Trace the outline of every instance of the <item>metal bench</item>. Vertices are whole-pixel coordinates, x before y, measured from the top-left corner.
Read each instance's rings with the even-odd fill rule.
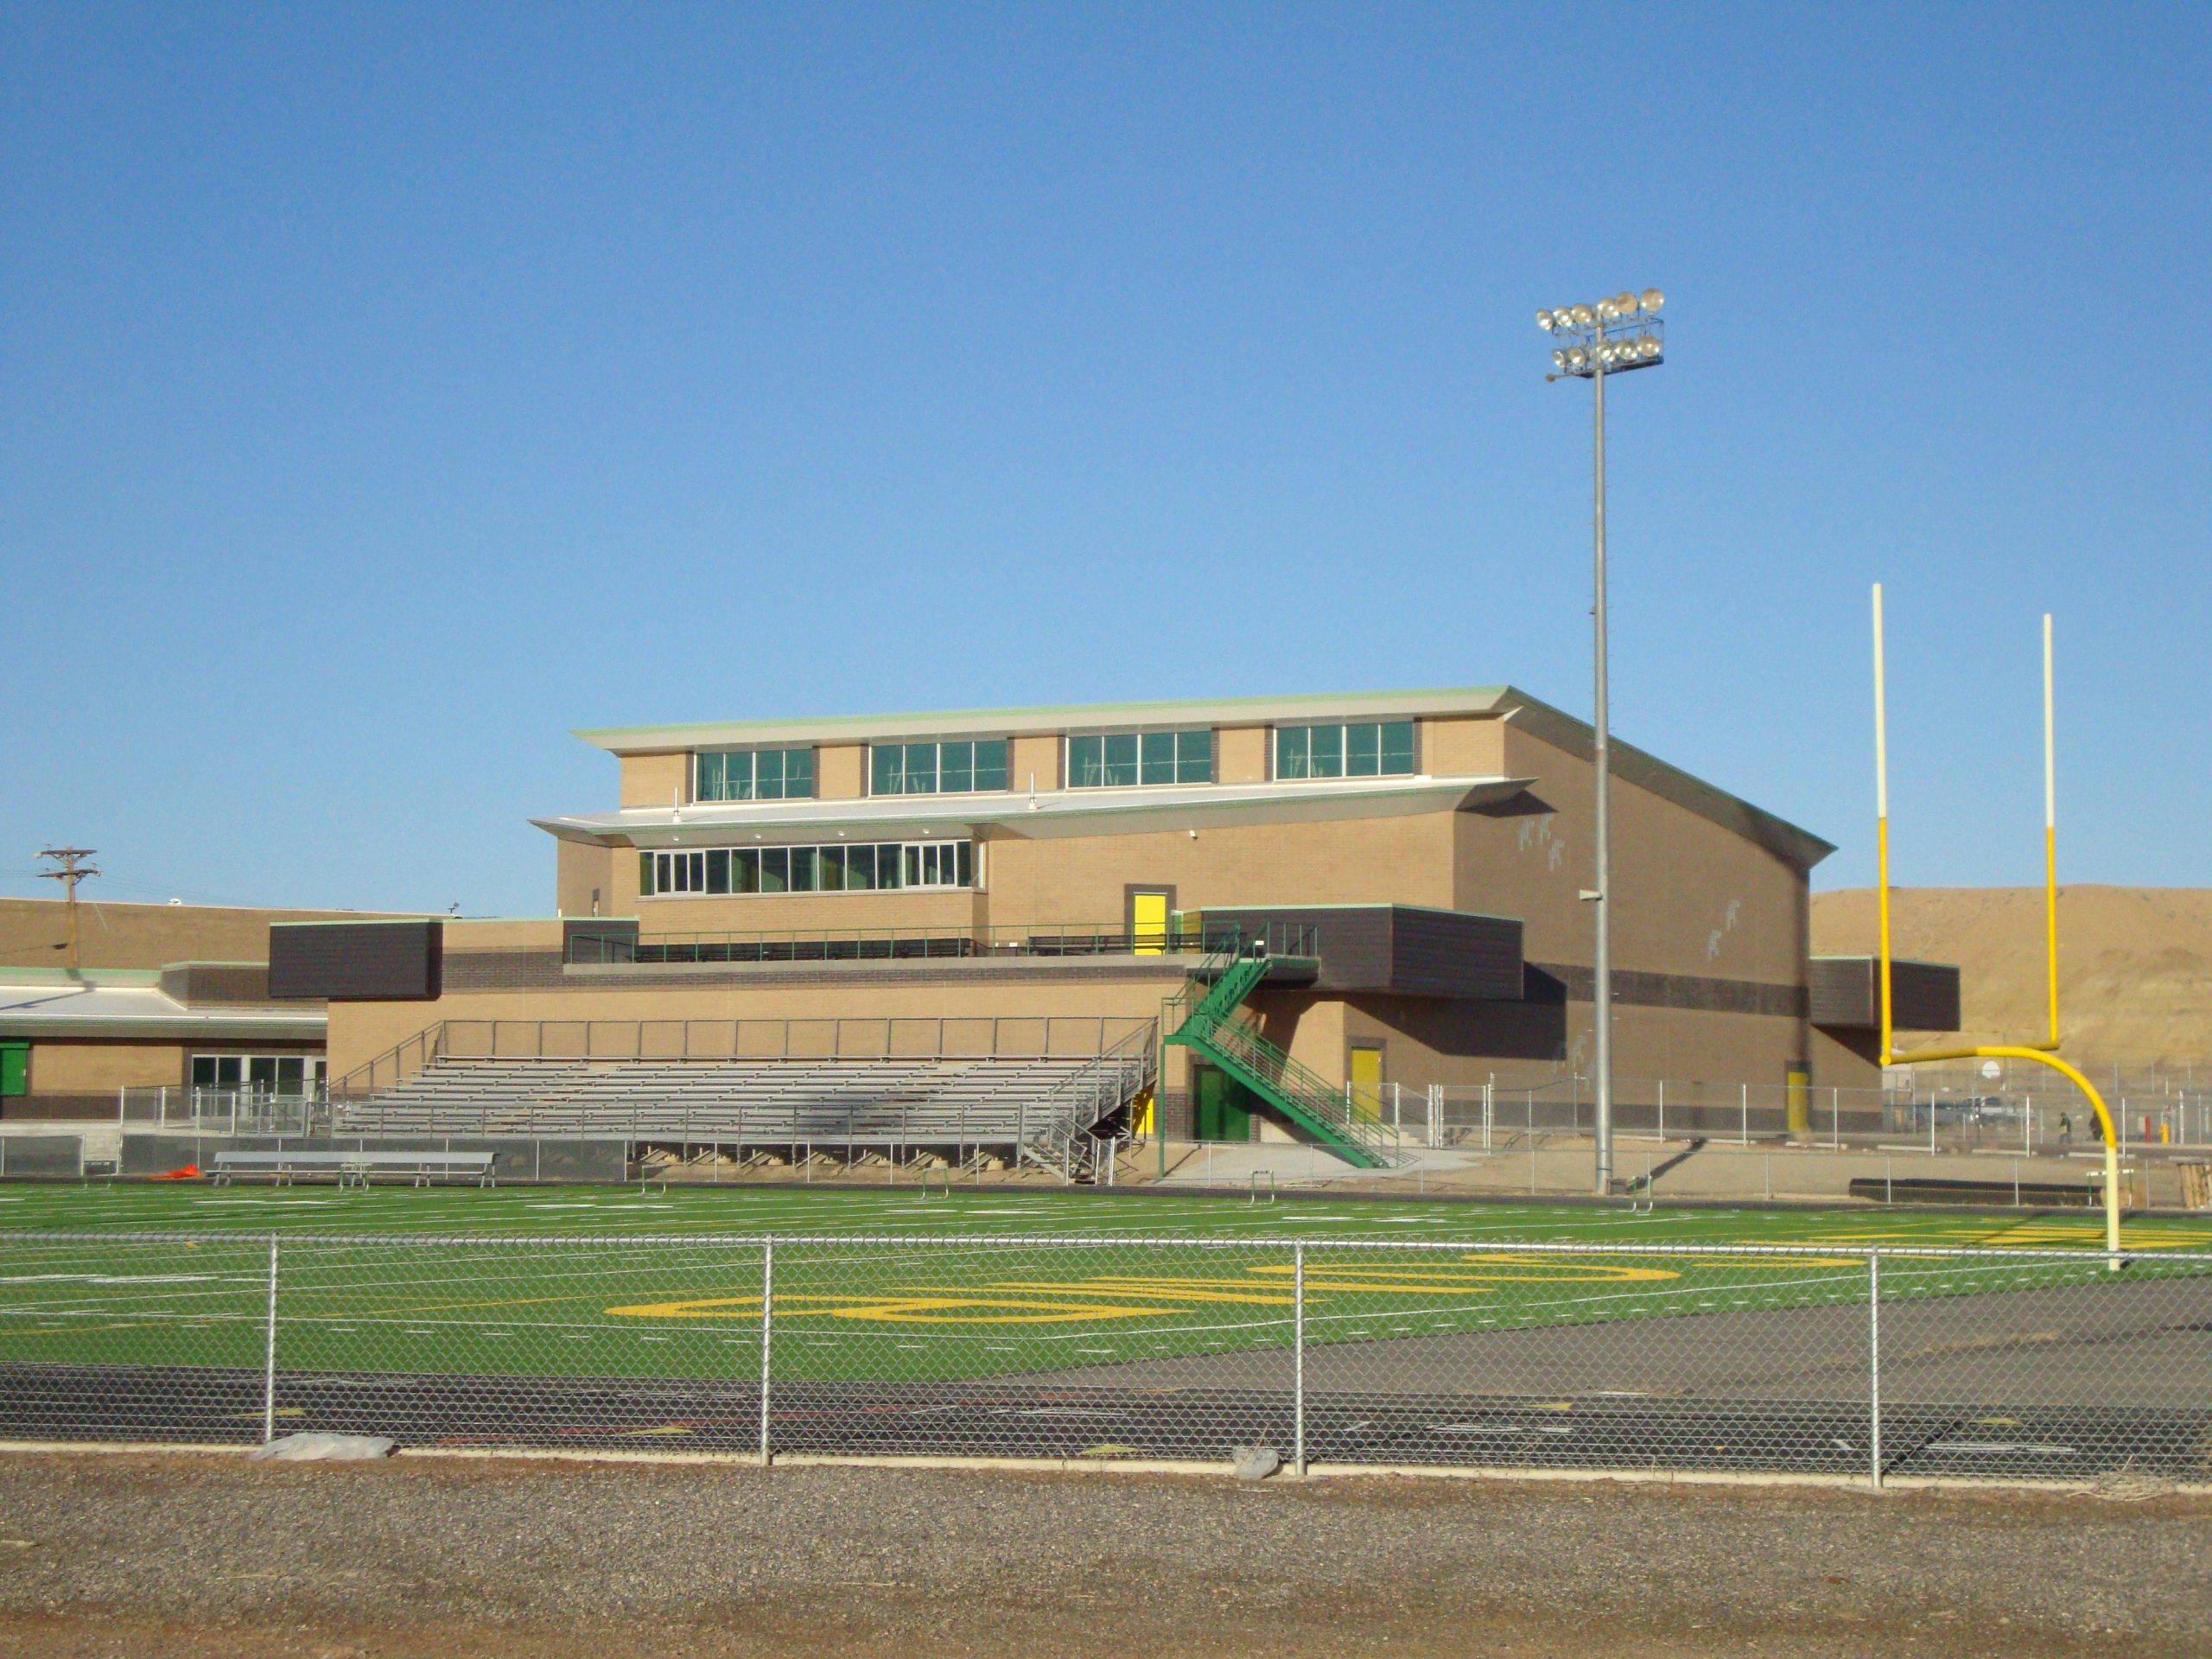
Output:
[[[480,1186],[494,1186],[493,1154],[484,1151],[323,1151],[219,1152],[210,1160],[214,1185],[222,1185],[242,1175],[267,1175],[277,1185],[288,1185],[301,1178],[331,1177],[341,1186],[366,1185],[373,1174],[383,1173],[410,1176],[416,1187],[427,1186],[436,1177],[473,1177]]]

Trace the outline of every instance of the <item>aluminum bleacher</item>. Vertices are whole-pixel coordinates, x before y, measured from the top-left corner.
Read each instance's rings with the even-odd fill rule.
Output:
[[[411,1077],[365,1100],[335,1104],[334,1134],[351,1135],[508,1135],[599,1137],[747,1148],[812,1148],[967,1154],[995,1148],[1040,1165],[1063,1168],[1071,1142],[1135,1099],[1154,1078],[1154,1051],[1148,1043],[1116,1053],[1077,1058],[585,1060],[540,1058],[435,1058]]]

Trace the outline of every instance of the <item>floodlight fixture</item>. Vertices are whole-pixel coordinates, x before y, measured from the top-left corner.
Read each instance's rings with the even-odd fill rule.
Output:
[[[1594,901],[1593,1002],[1596,1192],[1603,1198],[1613,1192],[1612,990],[1611,958],[1610,764],[1607,596],[1605,535],[1605,391],[1610,375],[1658,365],[1665,355],[1662,291],[1655,289],[1624,290],[1596,302],[1539,311],[1538,325],[1554,340],[1550,378],[1580,378],[1592,382],[1595,440],[1593,605],[1595,704],[1592,755],[1594,778],[1593,846],[1595,887],[1582,896]]]

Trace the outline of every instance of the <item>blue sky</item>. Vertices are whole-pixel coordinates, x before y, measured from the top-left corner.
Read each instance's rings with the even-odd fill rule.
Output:
[[[803,713],[1511,681],[1580,714],[1589,709],[1587,389],[1546,384],[1536,308],[1656,283],[1669,294],[1669,361],[1611,398],[1617,732],[1840,843],[1818,886],[1872,874],[1866,587],[1888,583],[1898,878],[1924,883],[2032,881],[2038,868],[2037,618],[2058,614],[2063,869],[2073,880],[2201,886],[2209,880],[2212,423],[2194,324],[2212,268],[2212,15],[2200,7],[1471,8],[44,7],[0,14],[0,892],[44,892],[29,855],[53,839],[99,848],[105,896],[544,912],[553,851],[526,816],[611,804],[613,766],[569,728]]]

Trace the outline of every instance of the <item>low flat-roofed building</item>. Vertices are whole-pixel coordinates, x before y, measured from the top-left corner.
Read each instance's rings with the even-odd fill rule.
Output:
[[[170,1092],[181,1103],[195,1089],[214,1094],[308,1095],[321,1088],[326,1020],[321,1003],[279,1002],[268,995],[265,963],[183,963],[156,969],[0,968],[0,1118],[119,1121],[126,1095]]]

